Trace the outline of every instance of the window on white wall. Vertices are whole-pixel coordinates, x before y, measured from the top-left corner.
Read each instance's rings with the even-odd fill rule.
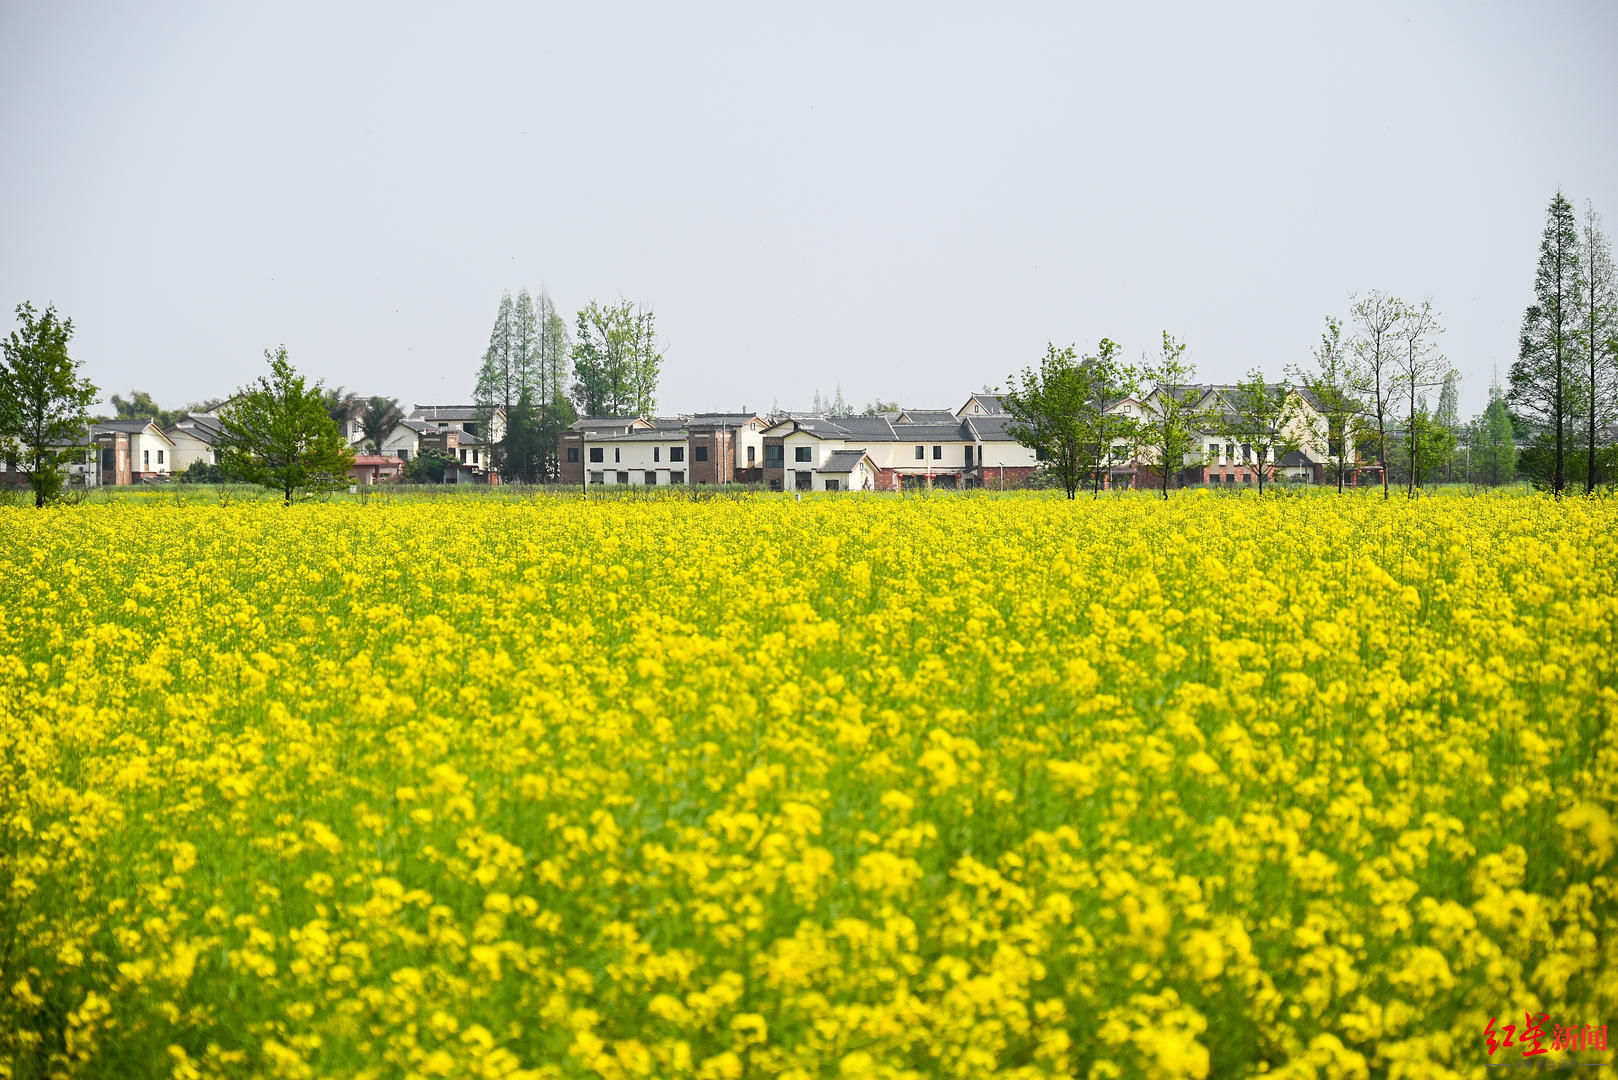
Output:
[[[941,460],[942,456],[942,449],[941,445],[934,445],[932,449],[932,455],[934,460]]]
[[[917,460],[925,460],[925,447],[921,445],[914,446],[914,458]]]
[[[795,447],[795,462],[812,462],[812,448],[808,446]]]

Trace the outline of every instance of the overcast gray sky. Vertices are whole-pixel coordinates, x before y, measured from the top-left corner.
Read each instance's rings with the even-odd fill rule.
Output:
[[[76,321],[75,354],[106,393],[140,387],[168,406],[228,393],[263,370],[263,349],[284,341],[297,367],[330,383],[416,402],[467,400],[501,291],[547,288],[568,317],[591,298],[640,300],[656,311],[666,347],[659,411],[807,406],[815,390],[942,408],[1038,359],[1047,340],[1085,345],[1110,335],[1136,357],[1166,329],[1183,338],[1205,381],[1305,360],[1327,312],[1344,313],[1350,289],[1431,297],[1445,318],[1444,349],[1464,375],[1463,410],[1481,408],[1492,366],[1510,363],[1547,203],[1556,189],[1618,221],[1618,3],[1428,4],[577,4],[85,4],[6,1],[0,21],[0,303],[52,303]]]

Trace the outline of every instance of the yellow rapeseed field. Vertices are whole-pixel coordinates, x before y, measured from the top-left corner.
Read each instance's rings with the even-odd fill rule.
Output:
[[[1485,1063],[1524,1060],[1517,1044],[1490,1055],[1485,1034],[1543,1012],[1545,1044],[1618,1015],[1618,503],[1540,498],[1221,497],[1186,493],[1173,499],[1004,497],[683,499],[473,498],[293,506],[128,504],[0,512],[0,1076],[694,1078],[1495,1076]],[[1610,1051],[1549,1056],[1610,1063]]]

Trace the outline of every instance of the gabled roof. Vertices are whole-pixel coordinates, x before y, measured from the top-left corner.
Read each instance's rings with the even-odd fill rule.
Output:
[[[949,423],[920,423],[905,425],[895,425],[896,437],[903,440],[970,441],[970,436],[962,420],[952,418]]]
[[[956,423],[959,417],[956,411],[931,409],[904,409],[898,414],[895,424],[921,423]]]
[[[818,467],[817,471],[824,474],[845,474],[850,473],[863,461],[869,461],[869,457],[865,449],[844,449],[831,452],[825,463]]]
[[[1010,426],[1015,423],[1015,418],[1007,412],[989,415],[967,416],[963,423],[972,438],[981,442],[1009,442],[1013,443],[1018,441],[1009,431]]]
[[[91,437],[100,434],[120,433],[132,435],[154,434],[173,445],[173,440],[149,418],[144,420],[118,420],[98,422],[91,425],[90,432]]]
[[[222,426],[218,418],[212,415],[187,413],[163,430],[172,439],[173,434],[180,433],[211,446],[216,444],[222,433]]]
[[[956,410],[954,415],[959,416],[973,414],[973,406],[977,405],[983,412],[975,415],[992,414],[999,414],[1005,412],[1000,395],[981,393],[971,394],[960,409]]]
[[[590,435],[596,435],[627,432],[633,430],[645,430],[652,429],[654,425],[644,418],[637,416],[587,416],[576,419],[567,429],[572,432],[583,432]]]

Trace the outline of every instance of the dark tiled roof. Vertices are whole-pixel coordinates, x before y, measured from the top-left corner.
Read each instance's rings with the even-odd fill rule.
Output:
[[[822,473],[841,474],[851,473],[867,455],[865,449],[846,449],[832,452],[825,463],[816,470]]]
[[[899,425],[911,423],[956,423],[958,419],[953,410],[913,409],[907,409],[902,411],[898,420]]]
[[[1015,437],[1010,434],[1009,427],[1015,423],[1015,418],[1007,413],[999,413],[991,415],[969,416],[965,418],[965,424],[968,430],[978,441],[989,442],[1016,442]]]
[[[147,419],[135,419],[131,420],[117,420],[103,421],[93,424],[91,429],[92,433],[112,432],[129,433],[138,433],[143,431],[154,422]]]
[[[970,439],[963,422],[952,417],[948,423],[926,423],[894,424],[895,438],[899,441],[962,441]]]
[[[168,427],[165,432],[182,432],[191,437],[210,445],[216,444],[222,432],[222,426],[217,417],[197,414],[187,414]]]
[[[1004,412],[1000,395],[983,394],[979,393],[971,395],[970,401],[978,404],[988,412],[997,414]]]

